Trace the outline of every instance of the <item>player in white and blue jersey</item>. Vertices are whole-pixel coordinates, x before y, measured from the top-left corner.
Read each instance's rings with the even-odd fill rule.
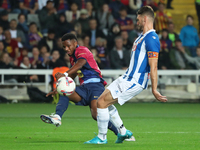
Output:
[[[151,78],[152,90],[153,94],[157,100],[162,102],[166,102],[167,100],[166,96],[162,96],[157,90],[157,69],[158,57],[160,48],[160,44],[158,36],[153,28],[154,17],[154,13],[153,9],[149,6],[144,6],[138,11],[137,20],[137,28],[142,31],[142,34],[137,38],[133,44],[131,56],[130,64],[125,74],[120,77],[110,84],[107,88],[97,100],[97,120],[99,132],[96,137],[89,141],[85,142],[87,144],[107,144],[107,130],[108,122],[110,121],[117,127],[119,131],[118,136],[116,143],[122,143],[127,137],[131,137],[132,133],[126,129],[119,115],[117,110],[113,104],[118,102],[121,106],[122,105],[129,100],[147,88],[149,78]]]

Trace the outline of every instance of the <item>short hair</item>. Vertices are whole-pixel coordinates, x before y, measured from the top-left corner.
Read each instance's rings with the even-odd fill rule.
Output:
[[[158,6],[163,5],[165,6],[165,3],[161,2],[160,3],[159,1]]]
[[[163,30],[162,28],[162,32],[168,32],[168,30],[164,28]]]
[[[48,30],[48,34],[55,34],[55,29],[53,28],[49,28]]]
[[[22,13],[21,12],[18,16],[18,20],[21,16],[25,16],[25,20],[26,18],[26,16]]]
[[[36,25],[37,28],[37,24],[35,22],[31,22],[29,25],[29,27],[33,25]]]
[[[77,7],[79,5],[75,2],[72,2],[70,6],[74,5],[74,3]]]
[[[176,42],[181,42],[181,40],[179,38],[174,41]]]
[[[117,36],[114,40],[117,41],[115,40],[121,39],[123,42],[123,38],[121,36]]]
[[[172,22],[170,22],[169,21],[168,26],[170,25],[174,25],[174,23]]]
[[[192,15],[187,15],[186,20],[189,18],[191,18],[193,21],[194,19]]]
[[[23,56],[22,63],[26,57],[27,59],[28,57],[29,62],[30,61],[28,56]]]
[[[93,20],[97,21],[96,18],[92,17],[89,19],[89,21]]]
[[[62,36],[62,41],[69,40],[73,40],[73,39],[77,41],[78,41],[76,35],[75,35],[71,33],[67,33]]]
[[[152,8],[153,7],[148,6],[144,6],[140,8],[137,13],[139,15],[147,15],[154,19],[154,12]]]
[[[126,7],[124,6],[123,6],[118,10],[121,11],[127,11]]]
[[[17,20],[16,19],[12,19],[10,22],[14,21],[17,22]]]
[[[46,2],[46,4],[51,3],[55,3],[51,0],[49,0]]]

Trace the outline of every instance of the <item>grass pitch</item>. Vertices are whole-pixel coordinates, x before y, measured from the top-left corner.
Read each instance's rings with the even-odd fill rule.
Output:
[[[40,114],[49,114],[55,111],[55,105],[51,104],[41,104],[22,103],[18,104],[0,104],[0,150],[66,150],[89,149],[94,150],[99,149],[104,150],[127,150],[131,149],[138,150],[180,150],[185,149],[190,150],[196,150],[200,149],[200,104],[188,104],[156,103],[128,103],[122,106],[116,105],[126,128],[132,131],[136,139],[136,142],[125,142],[122,144],[115,144],[116,136],[110,131],[108,131],[108,144],[104,145],[90,145],[82,144],[86,141],[89,140],[95,136],[94,132],[98,133],[97,124],[91,117],[89,107],[78,106],[70,105],[63,117],[61,126],[57,128],[52,125],[46,124],[39,119]]]

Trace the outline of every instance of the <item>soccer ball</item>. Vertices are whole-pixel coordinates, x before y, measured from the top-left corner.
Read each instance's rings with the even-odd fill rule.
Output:
[[[76,86],[74,80],[72,78],[68,77],[62,77],[58,79],[57,86],[57,91],[60,95],[64,96],[68,96],[72,94],[74,91]]]

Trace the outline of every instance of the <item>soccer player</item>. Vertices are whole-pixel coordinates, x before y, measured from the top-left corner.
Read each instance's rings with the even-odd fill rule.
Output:
[[[118,128],[119,132],[117,137],[116,143],[122,143],[125,138],[132,136],[131,132],[125,128],[121,119],[120,118],[117,110],[113,104],[118,102],[121,106],[122,105],[133,97],[140,93],[142,91],[147,88],[149,77],[151,78],[152,90],[153,94],[157,100],[162,102],[166,102],[167,100],[166,96],[162,96],[157,90],[157,70],[158,56],[160,48],[160,45],[158,36],[153,28],[154,17],[154,13],[153,9],[149,6],[145,6],[140,8],[137,14],[137,28],[142,31],[141,35],[137,38],[133,44],[131,58],[129,66],[124,75],[121,76],[109,85],[107,88],[97,100],[97,117],[98,129],[99,131],[97,136],[91,140],[84,143],[89,144],[107,144],[107,132],[108,122],[110,121]]]
[[[59,101],[56,106],[56,113],[51,115],[41,115],[40,117],[43,121],[47,123],[56,125],[57,127],[61,125],[61,119],[65,111],[67,110],[68,106],[69,100],[74,102],[77,105],[87,106],[89,105],[93,119],[96,120],[97,114],[97,101],[98,97],[102,94],[105,89],[104,87],[107,83],[102,79],[101,73],[93,57],[93,55],[89,50],[89,49],[83,46],[79,46],[77,43],[77,39],[75,35],[70,33],[66,33],[62,38],[63,49],[65,50],[70,57],[70,62],[72,66],[68,71],[63,74],[59,72],[55,74],[55,76],[57,80],[61,77],[69,76],[73,78],[73,79],[78,75],[81,86],[77,87],[76,86],[75,92],[71,95],[67,97],[68,96],[60,96]],[[118,134],[118,130],[115,126],[114,127],[110,121],[108,127],[108,128],[113,131],[116,135]],[[47,94],[47,96],[51,95],[54,96],[58,92],[55,90]],[[127,140],[134,141],[134,137],[132,137]]]

